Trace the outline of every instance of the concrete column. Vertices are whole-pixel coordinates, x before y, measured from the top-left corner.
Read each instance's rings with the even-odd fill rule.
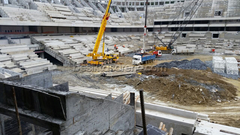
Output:
[[[4,120],[3,115],[0,114],[0,135],[5,135],[4,124]]]
[[[44,52],[42,52],[41,54],[40,52],[40,57],[44,59]]]

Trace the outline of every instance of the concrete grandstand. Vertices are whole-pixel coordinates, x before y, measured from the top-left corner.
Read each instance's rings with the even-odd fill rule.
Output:
[[[240,89],[239,85],[240,53],[240,0],[149,0],[148,7],[148,15],[145,14],[146,0],[113,0],[109,11],[111,14],[106,27],[105,48],[101,42],[98,52],[117,52],[121,57],[117,65],[124,68],[109,70],[112,77],[104,79],[109,72],[95,70],[85,63],[90,59],[87,55],[92,52],[97,38],[97,34],[109,0],[2,0],[0,4],[0,118],[0,135],[18,133],[16,124],[14,105],[12,95],[12,87],[17,89],[16,96],[19,103],[19,114],[26,134],[86,135],[95,134],[110,134],[127,135],[138,134],[143,126],[141,115],[141,108],[138,94],[132,97],[130,93],[137,93],[140,85],[145,81],[150,84],[143,84],[154,89],[155,85],[150,83],[149,79],[157,79],[157,88],[166,88],[169,82],[177,92],[171,93],[170,98],[163,94],[150,93],[155,91],[146,91],[147,100],[145,104],[147,123],[157,127],[163,121],[167,129],[174,128],[173,135],[203,135],[212,134],[217,135],[240,134],[239,116]],[[159,46],[171,44],[174,48],[193,52],[193,55],[176,55],[166,54],[146,66],[155,66],[164,62],[183,60],[201,59],[204,63],[211,65],[205,70],[189,70],[190,79],[201,77],[209,79],[198,83],[191,81],[192,85],[186,85],[186,78],[181,79],[179,84],[173,84],[174,79],[182,77],[187,71],[174,66],[169,70],[161,68],[160,79],[158,73],[150,75],[143,72],[144,67],[138,66],[131,67],[132,55],[141,50],[144,40],[144,24],[147,15],[147,21],[146,50],[152,50],[155,45]],[[184,97],[190,93],[194,94],[191,104]],[[178,96],[178,91],[189,87],[189,91]],[[229,108],[235,108],[231,115],[227,117]],[[125,69],[136,69],[131,72],[124,72]],[[176,98],[182,101],[178,103],[172,101]],[[165,83],[161,77],[169,77]],[[92,68],[91,72],[85,71],[85,68]],[[116,65],[111,65],[105,68],[112,68]],[[212,122],[212,117],[219,125]],[[209,89],[210,96],[205,93]],[[222,96],[229,96],[222,100]],[[218,82],[212,81],[218,78]],[[125,82],[128,78],[131,82]],[[220,84],[225,85],[223,89]],[[234,87],[235,93],[231,91]],[[169,99],[161,100],[165,97]],[[228,107],[228,103],[233,106]],[[228,120],[223,120],[226,116]],[[116,71],[118,74],[111,73]],[[183,74],[177,73],[181,71]],[[219,92],[227,92],[222,94]]]

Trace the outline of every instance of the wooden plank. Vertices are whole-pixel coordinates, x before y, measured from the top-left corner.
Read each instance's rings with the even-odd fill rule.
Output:
[[[169,131],[168,135],[172,135],[173,133],[173,128],[171,127]]]
[[[220,130],[220,132],[231,134],[236,135],[240,135],[239,133],[235,133],[230,131]]]
[[[164,130],[165,129],[165,125],[164,123],[161,130]]]
[[[159,129],[162,129],[163,126],[163,122],[160,122]]]

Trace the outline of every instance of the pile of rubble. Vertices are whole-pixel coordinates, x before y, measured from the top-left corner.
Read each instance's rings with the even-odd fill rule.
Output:
[[[198,59],[194,59],[190,61],[186,60],[178,61],[175,61],[167,62],[156,65],[156,67],[163,67],[170,68],[174,67],[182,69],[192,69],[201,70],[205,70],[207,69],[207,65],[205,63]]]

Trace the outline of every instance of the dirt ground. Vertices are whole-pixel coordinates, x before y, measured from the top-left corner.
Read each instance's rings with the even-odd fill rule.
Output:
[[[147,91],[153,94],[154,98],[147,99],[147,101],[157,103],[160,99],[160,103],[164,103],[164,105],[197,112],[201,113],[208,114],[211,121],[217,123],[221,124],[240,128],[240,100],[235,101],[235,96],[240,97],[240,79],[238,80],[231,79],[219,76],[220,75],[213,74],[209,71],[189,71],[189,70],[181,72],[177,72],[173,70],[169,73],[175,73],[179,75],[183,74],[184,78],[195,80],[199,82],[205,81],[205,84],[216,84],[223,88],[228,90],[219,93],[223,98],[228,99],[224,102],[215,102],[204,103],[204,99],[201,100],[201,97],[204,97],[205,101],[209,101],[209,98],[205,98],[206,97],[201,95],[199,90],[191,90],[191,87],[187,86],[182,89],[181,91],[185,90],[181,96],[181,92],[177,93],[180,98],[176,98],[175,94],[175,102],[168,102],[169,97],[172,100],[173,91],[168,91],[150,90],[154,87],[153,83],[158,83],[163,84],[157,89],[167,89],[167,87],[176,89],[177,84],[172,82],[166,84],[166,83],[163,79],[147,81],[143,83],[137,85],[136,88],[147,87]],[[194,55],[190,56],[186,56],[180,60],[185,59],[190,60],[195,59],[199,59],[203,61],[208,61],[212,60],[212,56],[208,55]],[[169,62],[175,59],[171,58],[172,59],[159,60],[147,65],[156,65],[160,63]],[[193,93],[196,95],[196,98],[186,100],[185,97]],[[125,62],[130,65],[131,63],[131,58],[122,58],[121,61]],[[209,90],[202,88],[204,93]],[[196,105],[197,101],[202,101],[200,104]],[[240,59],[240,56],[234,56],[235,58]],[[132,84],[135,82],[129,81],[128,84]],[[181,83],[183,80],[179,77]],[[233,57],[231,56],[222,56],[225,57]],[[161,96],[162,93],[165,96]],[[187,100],[189,102],[185,104]],[[176,82],[179,83],[179,81]]]
[[[237,94],[237,89],[231,84],[227,82],[223,81],[223,77],[208,71],[193,70],[173,69],[167,69],[167,72],[151,71],[142,71],[142,75],[148,75],[149,77],[143,80],[142,77],[135,77],[126,79],[125,77],[121,77],[115,78],[126,84],[132,86],[136,89],[142,89],[148,93],[148,95],[154,97],[159,100],[187,106],[192,105],[206,105],[211,106],[219,102],[226,102],[231,101],[236,99]],[[151,77],[151,75],[160,76],[158,77]],[[167,77],[161,77],[167,75]]]
[[[173,107],[184,109],[201,113],[208,114],[211,120],[216,123],[232,126],[240,128],[240,100],[237,98],[240,97],[240,80],[236,80],[225,78],[219,75],[212,73],[210,69],[204,71],[194,70],[187,70],[172,68],[174,69],[169,69],[164,72],[160,71],[162,72],[142,72],[142,75],[137,75],[133,77],[121,76],[122,77],[112,78],[108,79],[100,77],[95,73],[86,73],[78,72],[64,68],[60,68],[60,70],[68,72],[64,73],[64,78],[60,75],[54,77],[54,83],[61,83],[66,82],[66,78],[70,83],[70,85],[77,85],[94,88],[101,89],[108,89],[104,84],[109,83],[119,85],[126,85],[133,86],[136,90],[143,89],[146,91],[147,95],[146,101],[158,104],[162,104]],[[212,56],[208,55],[192,55],[188,56],[182,56],[178,58],[179,56],[174,56],[169,59],[156,60],[152,63],[148,64],[144,66],[153,66],[165,62],[169,62],[176,59],[180,60],[185,59],[190,60],[195,59],[199,59],[203,61],[208,61],[212,60]],[[120,57],[118,65],[125,65],[132,66],[131,62],[132,58],[130,57]],[[236,56],[237,59],[240,59],[240,56]],[[83,74],[87,74],[87,76],[83,76]]]

